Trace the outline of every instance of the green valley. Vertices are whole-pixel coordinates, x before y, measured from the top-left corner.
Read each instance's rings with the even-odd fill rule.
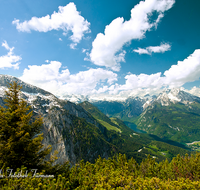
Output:
[[[178,154],[184,155],[186,153],[190,153],[190,149],[183,145],[173,141],[166,141],[156,136],[136,132],[127,126],[125,125],[123,121],[117,118],[111,117],[113,118],[109,118],[99,110],[95,106],[88,102],[84,102],[79,104],[81,106],[87,111],[99,122],[105,127],[108,129],[107,135],[111,138],[109,142],[116,146],[118,149],[120,153],[126,154],[128,158],[134,157],[133,158],[137,160],[139,162],[149,154],[151,155],[151,157],[155,158],[160,161],[167,158],[170,160],[175,156]]]

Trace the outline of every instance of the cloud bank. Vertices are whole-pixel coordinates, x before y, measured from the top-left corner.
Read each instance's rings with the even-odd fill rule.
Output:
[[[13,53],[14,47],[10,48],[7,42],[8,41],[4,41],[2,44],[2,45],[5,49],[9,51],[7,54],[7,55],[0,56],[0,69],[10,68],[19,69],[19,64],[21,64],[17,61],[20,61],[22,58],[21,57],[16,55]]]
[[[59,6],[58,8],[58,12],[54,12],[51,16],[49,15],[40,18],[36,17],[32,17],[30,20],[22,22],[21,22],[17,19],[16,19],[11,23],[16,25],[17,30],[23,32],[31,32],[31,30],[37,31],[40,32],[47,32],[53,30],[63,30],[63,35],[67,35],[67,34],[70,30],[73,34],[69,38],[74,42],[70,45],[73,49],[80,41],[83,38],[84,34],[90,32],[89,28],[90,24],[88,21],[83,18],[77,10],[76,6],[74,3],[70,3],[65,6]]]
[[[193,88],[189,90],[185,89],[183,90],[185,91],[196,96],[200,97],[200,88],[195,86]]]
[[[169,88],[180,87],[188,82],[192,82],[199,79],[200,75],[200,49],[197,49],[190,55],[182,61],[178,61],[177,65],[173,65],[163,73],[159,72],[151,75],[143,74],[137,75],[130,73],[124,77],[126,83],[122,84],[118,84],[118,75],[111,71],[104,69],[100,68],[96,69],[90,69],[85,71],[81,71],[76,74],[70,74],[70,71],[67,69],[62,69],[62,63],[55,61],[46,61],[47,63],[40,66],[34,65],[29,65],[27,70],[25,69],[21,78],[24,81],[29,83],[40,87],[60,97],[73,94],[85,95],[89,95],[95,97],[100,97],[104,98],[109,96],[113,98],[116,97],[120,98],[124,97],[141,95],[157,93],[161,91],[162,88]]]
[[[119,92],[123,93],[125,91],[129,93],[130,94],[134,92],[132,91],[141,91],[141,89],[149,89],[147,90],[154,89],[160,89],[164,87],[171,88],[177,87],[181,87],[183,85],[188,82],[192,82],[200,79],[200,49],[197,49],[190,55],[185,59],[182,61],[178,61],[177,65],[172,65],[169,69],[164,72],[163,76],[161,76],[161,72],[149,75],[145,74],[136,75],[134,74],[129,74],[125,76],[125,84],[121,85],[116,84],[110,91],[111,94],[118,94]]]
[[[117,18],[107,25],[105,29],[104,34],[100,33],[98,34],[92,44],[92,49],[90,54],[90,58],[92,62],[96,65],[100,66],[104,66],[111,69],[115,71],[120,71],[120,62],[124,62],[124,59],[126,52],[122,51],[122,47],[127,43],[133,40],[137,39],[141,39],[145,37],[145,33],[154,27],[157,27],[157,25],[160,21],[163,16],[164,16],[164,12],[168,10],[172,7],[176,0],[146,0],[141,2],[135,6],[131,11],[131,17],[129,21],[124,21],[124,18]],[[155,11],[157,14],[157,19],[152,22],[151,17]]]
[[[60,97],[64,95],[77,94],[86,95],[103,92],[107,90],[107,87],[99,88],[101,89],[96,89],[97,85],[101,86],[105,81],[108,85],[114,84],[113,83],[118,80],[117,79],[117,74],[116,74],[111,71],[105,70],[100,68],[96,69],[90,69],[86,71],[80,71],[79,73],[75,74],[70,74],[70,71],[68,69],[62,70],[61,69],[62,64],[60,62],[56,61],[50,61],[50,63],[48,64],[44,64],[40,66],[34,65],[28,66],[28,69],[25,69],[22,76],[19,78],[24,81],[42,88]]]

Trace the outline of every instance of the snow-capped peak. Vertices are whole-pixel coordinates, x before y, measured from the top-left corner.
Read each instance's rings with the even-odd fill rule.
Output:
[[[156,100],[156,101],[161,103],[162,106],[167,106],[171,103],[181,102],[182,103],[186,104],[196,101],[200,102],[200,98],[191,94],[188,93],[178,88],[174,88],[172,89],[168,89],[163,92],[164,93],[159,94]]]

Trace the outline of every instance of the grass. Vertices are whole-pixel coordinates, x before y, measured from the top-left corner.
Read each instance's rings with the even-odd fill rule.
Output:
[[[115,118],[110,118],[113,123],[119,126],[119,125],[115,120]]]
[[[102,120],[98,119],[99,122],[109,130],[115,130],[116,132],[120,132],[121,134],[121,130],[114,126],[113,126],[106,122]]]
[[[149,147],[155,149],[159,150],[156,145],[149,145]]]

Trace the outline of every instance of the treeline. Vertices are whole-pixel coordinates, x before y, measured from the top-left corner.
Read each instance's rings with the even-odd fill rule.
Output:
[[[127,161],[126,155],[119,154],[117,157],[107,159],[103,159],[100,157],[93,163],[81,161],[80,163],[72,167],[66,166],[62,173],[56,174],[54,178],[36,177],[31,176],[31,177],[20,178],[14,177],[5,177],[0,179],[0,188],[3,189],[89,189],[153,189],[190,189],[200,189],[200,153],[196,153],[195,155],[188,156],[187,154],[183,157],[177,155],[170,163],[167,159],[158,163],[154,159],[149,156],[139,164],[132,158]]]

